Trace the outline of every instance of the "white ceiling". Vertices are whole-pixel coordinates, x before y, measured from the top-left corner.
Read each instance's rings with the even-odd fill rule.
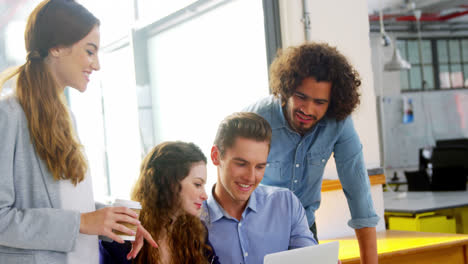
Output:
[[[464,10],[468,9],[468,1],[464,0],[414,0],[410,1],[406,0],[368,0],[368,6],[369,14],[377,13],[381,8],[385,14],[396,14],[394,13],[404,14],[410,12],[413,5],[415,9],[419,9],[423,11],[423,13],[438,13],[453,12],[457,10]]]
[[[422,12],[421,21],[421,31],[434,31],[468,32],[468,0],[415,0],[411,1],[407,0],[368,0],[368,7],[371,32],[379,31],[380,26],[378,21],[379,15],[379,11],[382,10],[384,19],[385,29],[390,32],[394,31],[405,32],[410,32],[415,30],[415,10],[419,10]]]

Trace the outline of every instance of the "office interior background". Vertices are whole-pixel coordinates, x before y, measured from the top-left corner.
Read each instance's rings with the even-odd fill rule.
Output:
[[[100,71],[93,73],[87,91],[82,94],[72,89],[66,91],[68,101],[77,121],[78,133],[86,151],[92,175],[95,199],[103,201],[118,197],[128,197],[131,187],[138,176],[141,160],[152,147],[163,141],[180,140],[193,142],[200,146],[208,158],[218,124],[227,115],[240,109],[269,94],[268,81],[268,67],[278,49],[302,43],[307,40],[327,42],[336,47],[349,58],[362,77],[361,105],[352,116],[361,139],[368,169],[383,167],[387,181],[393,176],[403,177],[402,171],[418,167],[418,149],[435,145],[437,139],[468,138],[468,3],[460,0],[340,0],[319,1],[315,0],[183,0],[172,1],[154,0],[80,0],[82,4],[95,14],[101,21]],[[2,0],[0,6],[0,70],[23,63],[26,57],[23,34],[27,16],[40,0]],[[411,68],[388,71],[387,65],[396,51]],[[377,212],[383,218],[382,188],[372,189]],[[328,161],[325,179],[337,179],[333,158]],[[216,171],[209,161],[207,192],[216,181]],[[323,199],[338,199],[344,206],[340,216],[349,217],[344,196],[339,194]],[[11,94],[13,84],[8,82],[1,94]],[[343,235],[330,230],[330,237]],[[408,120],[408,108],[412,115]]]

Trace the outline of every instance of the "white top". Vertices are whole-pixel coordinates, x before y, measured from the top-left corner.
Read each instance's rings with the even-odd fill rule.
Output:
[[[60,180],[60,189],[62,209],[78,211],[82,213],[95,211],[95,204],[92,189],[92,180],[89,172],[87,172],[83,181],[75,186],[72,184],[70,180]],[[79,233],[76,241],[74,250],[67,253],[67,264],[79,264],[86,263],[95,264],[99,263],[99,252],[98,237],[95,235],[87,235]]]

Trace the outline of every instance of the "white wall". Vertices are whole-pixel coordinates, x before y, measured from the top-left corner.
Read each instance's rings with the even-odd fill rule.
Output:
[[[396,7],[403,4],[404,0],[368,0],[368,4],[367,2],[369,13],[373,13],[377,12],[381,9],[383,8]]]
[[[351,1],[331,0],[327,1],[309,0],[310,12],[312,41],[326,42],[338,48],[350,61],[360,74],[362,79],[361,94],[361,104],[352,116],[363,145],[364,156],[368,167],[380,167],[378,125],[371,59],[371,54],[369,38],[369,26],[366,0]],[[302,44],[305,40],[302,20],[302,0],[281,0],[280,7],[283,47]],[[337,179],[333,158],[328,163],[326,171],[326,178]]]
[[[401,72],[388,72],[383,70],[384,66],[391,58],[393,51],[393,47],[383,47],[380,42],[380,33],[370,33],[372,56],[372,63],[374,70],[375,91],[381,102],[381,117],[382,148],[383,152],[382,161],[387,174],[390,178],[395,171],[402,181],[404,177],[403,170],[416,170],[419,162],[419,148],[434,146],[437,139],[460,138],[468,136],[468,127],[464,124],[468,123],[468,106],[464,103],[468,97],[468,91],[464,89],[420,92],[409,92],[401,93],[400,76]],[[406,124],[403,123],[403,98],[411,99],[413,102],[414,122]],[[423,37],[441,37],[466,36],[468,32],[431,32],[422,34]],[[415,33],[388,34],[394,42],[397,37],[416,37]]]
[[[311,35],[312,41],[326,42],[338,48],[350,61],[362,77],[361,95],[361,105],[353,115],[356,129],[361,139],[363,146],[364,157],[369,168],[380,166],[379,141],[376,103],[372,71],[367,0],[346,1],[334,0],[323,1],[315,0],[309,0],[311,27]],[[324,192],[321,206],[317,213],[317,222],[319,239],[323,239],[350,235],[354,233],[347,225],[350,216],[348,207],[342,191]],[[300,44],[305,41],[304,26],[302,22],[302,0],[280,0],[280,7],[283,47]],[[382,219],[376,229],[380,230],[385,229],[383,217],[383,202],[381,185],[372,187],[372,193],[377,213]],[[337,179],[337,174],[332,157],[326,168],[325,176],[329,179]]]

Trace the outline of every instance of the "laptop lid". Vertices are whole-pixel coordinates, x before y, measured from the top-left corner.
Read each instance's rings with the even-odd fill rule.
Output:
[[[269,254],[264,257],[264,264],[308,264],[312,263],[329,264],[338,264],[339,246],[339,241],[334,241],[332,242],[326,243],[307,247],[290,250]]]

